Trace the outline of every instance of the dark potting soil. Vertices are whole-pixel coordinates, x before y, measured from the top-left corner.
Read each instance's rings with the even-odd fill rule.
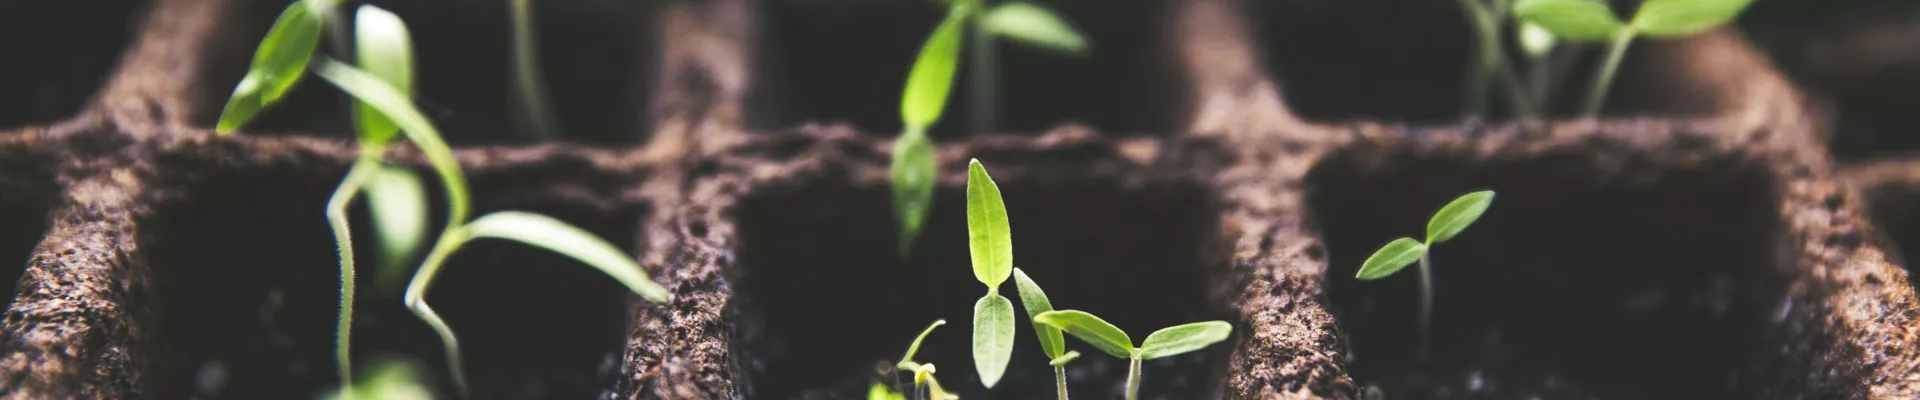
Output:
[[[1330,248],[1327,292],[1350,349],[1347,362],[1357,385],[1377,387],[1393,399],[1524,398],[1582,399],[1631,398],[1741,399],[1774,397],[1761,389],[1771,366],[1805,364],[1809,355],[1794,348],[1781,353],[1768,332],[1785,332],[1787,282],[1777,274],[1785,260],[1773,249],[1785,239],[1771,216],[1779,208],[1771,181],[1761,167],[1730,159],[1691,169],[1648,170],[1634,162],[1598,169],[1581,155],[1561,154],[1521,160],[1478,160],[1419,156],[1374,148],[1332,155],[1309,176],[1312,213]],[[1491,209],[1462,235],[1433,249],[1434,309],[1430,347],[1424,357],[1416,317],[1419,302],[1417,266],[1382,281],[1361,282],[1350,276],[1377,246],[1399,236],[1421,237],[1427,216],[1455,195],[1488,188],[1498,192]]]

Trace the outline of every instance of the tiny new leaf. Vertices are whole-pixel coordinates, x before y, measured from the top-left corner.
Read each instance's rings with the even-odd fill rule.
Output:
[[[1200,349],[1228,338],[1231,334],[1231,325],[1223,321],[1210,321],[1206,322],[1191,323],[1162,329],[1151,334],[1143,342],[1139,350],[1140,358],[1148,360],[1185,353]]]
[[[1605,2],[1595,0],[1520,0],[1514,7],[1514,12],[1521,20],[1539,25],[1559,37],[1571,41],[1595,41],[1609,39],[1626,27],[1617,17]]]
[[[410,170],[399,167],[380,165],[368,179],[364,187],[369,211],[372,216],[382,251],[379,276],[377,280],[382,288],[398,290],[411,273],[406,262],[423,248],[428,232],[428,204],[426,190],[420,179]]]
[[[1033,319],[1061,329],[1101,351],[1120,358],[1132,358],[1135,350],[1129,337],[1123,331],[1092,314],[1075,310],[1058,310],[1041,313]]]
[[[988,294],[977,301],[974,312],[973,335],[973,354],[976,370],[984,386],[991,388],[1000,380],[1011,357],[1015,332],[1013,312],[1010,300],[997,294]]]
[[[527,212],[503,211],[482,216],[465,225],[466,233],[473,238],[494,238],[511,240],[553,251],[585,263],[619,281],[644,299],[656,303],[668,303],[672,297],[668,291],[652,281],[637,262],[616,247],[591,233],[557,219]]]
[[[1640,32],[1650,36],[1663,37],[1686,36],[1719,26],[1731,20],[1750,4],[1752,0],[1648,0],[1641,4],[1631,24]]]
[[[1076,351],[1069,351],[1050,360],[1049,364],[1056,367],[1064,366],[1066,364],[1079,357],[1081,355]]]
[[[409,32],[398,16],[373,5],[361,5],[356,12],[356,41],[357,61],[361,69],[381,79],[402,93],[408,95],[413,94],[414,66]],[[354,110],[356,125],[363,141],[374,144],[383,144],[395,137],[398,128],[393,121],[363,102],[357,102]]]
[[[1079,33],[1054,13],[1046,8],[1033,3],[1021,1],[1009,1],[989,9],[981,16],[980,27],[991,33],[1042,48],[1076,54],[1083,53],[1086,48],[1086,41]]]
[[[902,117],[908,131],[925,131],[939,119],[949,95],[957,68],[967,11],[956,5],[923,46],[910,72],[901,104]]]
[[[978,160],[974,159],[969,164],[966,205],[970,252],[974,275],[993,292],[1010,276],[1012,268],[1012,246],[1007,212],[998,187]]]
[[[290,4],[279,16],[258,47],[250,67],[228,100],[216,125],[216,131],[221,134],[230,134],[246,123],[261,110],[275,103],[301,79],[319,42],[325,12],[334,4],[330,1],[302,0]]]
[[[911,363],[924,339],[936,328],[946,323],[946,319],[938,319],[932,323],[919,334],[910,345],[910,346],[899,362],[900,365],[904,366]]]
[[[1426,244],[1431,245],[1442,243],[1450,239],[1465,229],[1478,219],[1487,210],[1494,198],[1494,191],[1487,190],[1470,193],[1459,197],[1445,205],[1432,216],[1427,227],[1427,237]]]
[[[1013,272],[1019,296],[1022,300],[1022,306],[1030,320],[1041,313],[1054,310],[1041,287],[1034,282],[1020,269],[1016,267]],[[1033,324],[1044,353],[1050,358],[1060,358],[1065,350],[1063,334],[1060,329],[1034,320]]]
[[[1355,276],[1360,280],[1373,280],[1388,276],[1416,261],[1422,256],[1426,249],[1425,245],[1410,238],[1399,238],[1387,244],[1377,251],[1366,260]]]
[[[937,178],[935,148],[923,132],[909,131],[895,142],[892,164],[892,182],[894,211],[900,228],[898,239],[900,255],[908,254],[922,227],[933,196],[934,182]]]

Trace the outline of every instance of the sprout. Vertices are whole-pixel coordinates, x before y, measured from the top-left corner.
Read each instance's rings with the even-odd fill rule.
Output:
[[[1367,259],[1356,274],[1356,278],[1362,280],[1375,280],[1389,276],[1405,268],[1416,260],[1420,262],[1420,310],[1418,320],[1421,336],[1425,337],[1430,327],[1432,303],[1432,286],[1431,269],[1428,254],[1431,247],[1454,237],[1474,222],[1487,210],[1494,198],[1494,191],[1479,191],[1464,195],[1445,205],[1432,216],[1427,226],[1425,243],[1404,237],[1389,242]]]
[[[1061,329],[1104,353],[1128,360],[1130,364],[1125,399],[1132,400],[1138,399],[1139,385],[1142,379],[1141,361],[1181,354],[1201,349],[1231,337],[1232,326],[1225,321],[1213,321],[1185,324],[1158,330],[1149,335],[1139,347],[1134,347],[1128,335],[1118,328],[1092,314],[1075,310],[1046,311],[1035,316],[1034,320]]]
[[[1576,42],[1610,41],[1608,53],[1592,83],[1583,110],[1584,115],[1596,115],[1605,99],[1609,86],[1629,44],[1638,35],[1660,38],[1689,36],[1727,23],[1753,0],[1648,0],[1641,4],[1631,22],[1622,23],[1607,4],[1596,0],[1521,0],[1515,7],[1516,17],[1544,28],[1561,39]]]
[[[972,349],[975,367],[984,386],[991,388],[1002,376],[1011,356],[1014,332],[1012,304],[1008,299],[998,294],[998,287],[1013,273],[1011,239],[1006,211],[998,187],[977,159],[970,161],[967,190],[967,217],[972,265],[975,278],[987,287],[987,293],[976,302],[974,309]]]

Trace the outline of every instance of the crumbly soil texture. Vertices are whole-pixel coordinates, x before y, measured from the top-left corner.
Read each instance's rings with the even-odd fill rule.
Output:
[[[984,162],[1001,187],[1011,221],[1016,265],[1045,288],[1056,308],[1091,311],[1140,339],[1157,328],[1212,319],[1233,324],[1232,338],[1198,352],[1146,362],[1140,394],[1146,399],[1686,399],[1920,398],[1920,308],[1901,255],[1919,252],[1920,157],[1853,162],[1849,125],[1830,122],[1866,100],[1829,101],[1816,69],[1773,58],[1798,51],[1775,29],[1756,45],[1736,28],[1634,45],[1606,114],[1578,119],[1552,103],[1542,119],[1462,115],[1468,31],[1445,4],[1387,14],[1388,2],[1302,3],[1211,0],[1045,1],[1091,37],[1092,54],[1066,58],[1000,41],[997,69],[964,66],[946,120],[935,132],[940,173],[929,219],[915,243],[900,243],[889,196],[894,107],[912,53],[941,14],[936,6],[866,0],[625,2],[597,0],[535,1],[544,72],[558,122],[545,131],[517,110],[505,4],[374,0],[409,21],[420,53],[417,103],[444,130],[471,182],[476,215],[506,210],[538,211],[587,229],[632,255],[675,300],[650,305],[590,267],[514,242],[478,241],[454,255],[427,299],[459,335],[470,387],[453,387],[437,337],[399,304],[407,269],[384,265],[363,204],[351,207],[357,266],[353,358],[360,371],[390,359],[417,362],[438,397],[494,399],[841,399],[862,397],[871,383],[902,380],[888,369],[922,328],[944,318],[916,357],[963,398],[1051,398],[1055,382],[1028,323],[1018,324],[1013,361],[995,388],[982,387],[970,357],[971,304],[987,291],[969,273],[964,195],[968,159]],[[338,385],[334,352],[340,269],[323,207],[356,155],[345,96],[314,79],[235,136],[209,129],[283,1],[127,0],[80,8],[60,1],[0,5],[1,51],[23,56],[0,74],[0,110],[0,262],[7,312],[0,326],[0,398],[313,399]],[[1434,324],[1421,328],[1416,274],[1359,282],[1354,270],[1381,243],[1422,234],[1427,215],[1457,195],[1487,188],[1499,194],[1482,220],[1432,252]],[[1074,398],[1120,398],[1127,364],[1069,338],[1082,357],[1065,368]],[[420,153],[400,148],[387,161],[425,173]],[[1435,40],[1428,45],[1397,38],[1409,31]],[[1595,55],[1569,50],[1570,65]],[[63,37],[59,47],[29,37]]]

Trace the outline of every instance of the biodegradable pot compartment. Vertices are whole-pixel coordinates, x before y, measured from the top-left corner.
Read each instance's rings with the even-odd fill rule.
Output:
[[[1091,36],[1089,58],[1056,57],[1001,42],[1001,133],[969,135],[966,71],[936,137],[940,173],[931,218],[908,258],[898,256],[887,171],[907,64],[941,12],[936,5],[854,0],[536,1],[546,72],[566,139],[532,145],[513,122],[502,2],[373,1],[400,14],[416,32],[422,108],[445,131],[472,183],[475,214],[510,209],[548,213],[610,239],[675,296],[669,305],[648,304],[591,268],[512,242],[478,241],[455,256],[428,299],[461,336],[474,399],[838,399],[858,396],[930,321],[946,318],[918,356],[964,397],[1044,398],[1053,386],[1027,323],[1018,323],[1013,363],[996,389],[979,387],[969,354],[970,304],[984,292],[968,273],[963,197],[966,161],[979,158],[999,182],[1010,214],[1016,264],[1046,288],[1055,306],[1098,313],[1140,339],[1157,328],[1218,318],[1234,325],[1232,338],[1199,352],[1146,363],[1145,399],[1356,399],[1375,387],[1389,399],[1788,398],[1920,398],[1920,306],[1897,249],[1918,249],[1911,194],[1920,192],[1920,162],[1904,158],[1837,166],[1828,146],[1827,115],[1736,30],[1634,45],[1604,119],[1461,117],[1458,84],[1467,42],[1457,14],[1444,6],[1364,17],[1377,2],[1264,3],[1234,0],[1047,1]],[[52,5],[18,6],[0,19],[89,29],[81,40],[44,48],[24,33],[3,44],[62,66],[58,75],[25,62],[0,87],[45,86],[49,97],[15,97],[0,113],[0,254],[0,277],[15,283],[0,334],[0,398],[309,398],[337,383],[332,355],[339,268],[322,207],[355,155],[343,97],[317,79],[235,136],[216,136],[210,128],[283,0],[153,0],[110,4],[115,20]],[[1420,358],[1412,276],[1357,282],[1353,270],[1382,242],[1421,233],[1428,215],[1451,197],[1485,187],[1500,193],[1483,220],[1433,253],[1436,299],[1430,357]],[[440,395],[453,395],[436,338],[383,290],[368,220],[355,205],[359,293],[354,330],[357,367],[400,356],[420,361]],[[1066,368],[1076,398],[1117,398],[1126,364],[1069,339],[1084,355]],[[1439,43],[1418,52],[1406,40],[1325,33],[1345,25],[1377,34],[1389,22]],[[417,150],[390,153],[392,164],[425,170]]]

